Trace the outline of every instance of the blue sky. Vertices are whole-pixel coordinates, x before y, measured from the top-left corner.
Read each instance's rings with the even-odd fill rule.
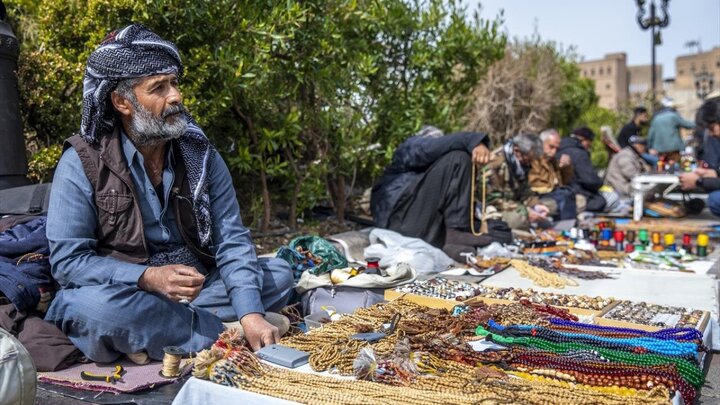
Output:
[[[529,37],[537,29],[543,39],[556,41],[566,47],[574,45],[578,54],[586,60],[600,59],[607,53],[624,52],[628,55],[628,65],[651,64],[651,32],[641,30],[636,21],[637,6],[634,0],[465,0],[471,11],[479,2],[482,6],[481,17],[491,19],[504,9],[504,28],[510,37]],[[703,52],[720,45],[720,0],[669,0],[670,25],[662,30],[663,45],[656,47],[658,63],[663,64],[663,76],[667,78],[675,75],[675,57],[696,52],[683,46],[690,40],[700,40]],[[656,0],[656,4],[660,4],[661,0]]]

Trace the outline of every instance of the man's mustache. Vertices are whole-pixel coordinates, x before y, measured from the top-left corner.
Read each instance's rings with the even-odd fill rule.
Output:
[[[184,113],[187,111],[182,103],[178,104],[175,104],[170,106],[163,111],[162,116],[163,119],[169,117],[167,116],[173,115],[179,113]]]

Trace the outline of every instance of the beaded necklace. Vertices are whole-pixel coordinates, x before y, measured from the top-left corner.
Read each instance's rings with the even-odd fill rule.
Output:
[[[539,326],[525,325],[515,325],[505,328],[494,323],[488,324],[505,334],[516,336],[527,336],[540,337],[552,341],[561,343],[566,342],[579,342],[606,348],[632,351],[638,353],[652,352],[672,356],[695,358],[699,347],[694,343],[686,342],[680,342],[650,338],[610,338],[586,334],[570,333],[563,333]],[[498,326],[504,329],[497,329]]]
[[[597,347],[576,342],[562,343],[556,343],[536,337],[508,337],[486,331],[491,340],[504,345],[529,347],[560,354],[566,357],[580,359],[588,361],[597,361],[588,356],[584,358],[573,354],[579,351],[590,352],[601,361],[608,361],[625,364],[644,366],[666,365],[671,364],[675,366],[683,379],[697,388],[701,387],[704,382],[703,372],[698,366],[682,358],[652,354],[650,353],[640,354]]]
[[[592,330],[594,334],[620,335],[621,336],[653,337],[659,339],[682,341],[697,341],[702,342],[703,338],[703,333],[693,328],[669,328],[651,332],[637,329],[614,327],[595,325],[576,322],[563,319],[550,319],[549,322],[554,327],[558,327],[573,328],[579,330]]]

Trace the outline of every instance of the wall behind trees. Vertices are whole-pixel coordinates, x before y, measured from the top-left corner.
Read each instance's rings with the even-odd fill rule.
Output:
[[[81,109],[82,75],[86,58],[109,31],[133,22],[142,23],[179,46],[187,72],[181,83],[186,106],[225,157],[232,172],[247,221],[265,231],[277,206],[288,207],[291,227],[304,210],[328,198],[342,219],[351,186],[368,186],[388,160],[398,143],[427,123],[451,132],[461,128],[472,88],[495,60],[503,56],[506,40],[498,30],[501,21],[480,19],[477,12],[471,14],[460,1],[346,0],[261,1],[123,0],[10,0],[5,2],[21,44],[20,78],[26,134],[31,150],[55,145],[78,130]]]

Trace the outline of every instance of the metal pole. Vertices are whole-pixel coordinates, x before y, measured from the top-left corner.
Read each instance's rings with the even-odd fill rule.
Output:
[[[654,112],[656,108],[656,44],[655,31],[656,27],[655,23],[656,19],[656,9],[654,0],[652,0],[650,6],[651,35],[651,70],[652,68],[651,77],[651,84],[652,88],[651,91],[652,111]]]
[[[16,72],[19,52],[19,44],[9,24],[2,19],[6,16],[2,15],[0,19],[0,143],[3,147],[3,153],[0,159],[0,189],[22,186],[28,184],[26,176],[28,170],[20,108],[18,85]],[[0,10],[3,15],[5,10]],[[0,0],[0,6],[2,6],[2,0]]]

